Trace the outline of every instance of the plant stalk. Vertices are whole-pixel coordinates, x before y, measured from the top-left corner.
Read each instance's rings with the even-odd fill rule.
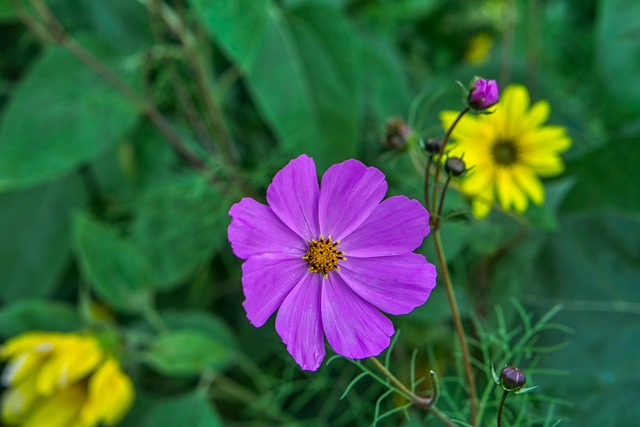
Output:
[[[435,394],[435,386],[434,389],[434,395],[428,399],[417,395],[407,387],[396,377],[381,363],[374,357],[368,358],[384,376],[399,390],[406,395],[414,406],[427,410],[442,422],[442,424],[448,427],[456,427],[456,425],[443,413],[435,407],[435,401],[437,397]]]
[[[456,332],[461,350],[466,378],[467,378],[471,410],[470,420],[472,425],[476,426],[477,404],[477,398],[476,387],[470,359],[470,354],[466,338],[449,271],[439,231],[437,228],[433,233],[435,248],[440,265],[449,303]]]

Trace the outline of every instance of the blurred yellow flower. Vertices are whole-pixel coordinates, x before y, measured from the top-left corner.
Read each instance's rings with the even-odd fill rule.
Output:
[[[453,131],[451,144],[447,146],[450,156],[463,157],[468,168],[474,168],[462,181],[461,186],[463,192],[472,198],[472,213],[480,219],[488,214],[496,197],[505,210],[513,209],[520,214],[527,209],[529,199],[539,206],[544,200],[544,189],[539,177],[550,177],[563,173],[564,167],[560,154],[570,147],[571,141],[564,127],[544,124],[550,114],[550,107],[548,101],[539,101],[530,106],[529,94],[526,88],[520,85],[510,85],[502,92],[500,101],[495,107],[495,113],[488,115],[465,115]],[[458,115],[456,111],[442,111],[440,117],[444,128],[448,129]]]
[[[494,44],[494,39],[492,35],[486,32],[479,32],[471,38],[464,56],[464,60],[471,65],[479,66],[485,64],[488,60]]]
[[[6,425],[25,427],[93,427],[99,424],[113,425],[123,417],[133,403],[134,391],[131,380],[121,370],[118,362],[106,353],[94,337],[88,335],[69,333],[29,332],[8,340],[0,350],[0,359],[8,361],[2,373],[2,384],[8,388],[2,399],[2,419]]]

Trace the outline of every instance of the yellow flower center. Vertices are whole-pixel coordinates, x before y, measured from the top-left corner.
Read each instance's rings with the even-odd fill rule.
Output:
[[[337,246],[340,242],[340,241],[333,242],[330,235],[326,240],[321,235],[319,240],[314,239],[309,244],[309,248],[307,252],[303,257],[309,263],[309,271],[313,272],[320,273],[326,278],[330,270],[339,270],[338,261],[347,259],[343,256],[344,252],[338,251]]]
[[[518,157],[518,153],[517,148],[513,141],[509,140],[499,140],[492,146],[492,155],[495,162],[499,165],[508,166],[513,164],[517,162]]]

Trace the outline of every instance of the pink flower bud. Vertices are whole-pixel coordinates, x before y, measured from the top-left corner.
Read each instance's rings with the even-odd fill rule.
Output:
[[[469,91],[468,102],[470,107],[476,110],[484,110],[489,108],[496,104],[499,100],[499,91],[497,82],[494,80],[489,80],[482,78],[475,78]]]

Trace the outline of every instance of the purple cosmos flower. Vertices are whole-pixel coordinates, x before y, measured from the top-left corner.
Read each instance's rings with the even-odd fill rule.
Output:
[[[357,160],[349,160],[331,167],[325,173],[319,187],[314,160],[302,154],[276,174],[267,191],[268,206],[246,197],[230,209],[232,219],[228,232],[234,253],[244,261],[242,281],[245,298],[243,305],[252,324],[260,328],[277,309],[275,328],[295,360],[304,370],[317,370],[325,355],[324,335],[336,353],[349,358],[358,359],[378,355],[389,346],[394,330],[392,323],[381,311],[394,315],[405,314],[424,303],[435,285],[436,269],[421,255],[413,253],[428,233],[429,214],[418,201],[396,195],[382,201],[388,189],[384,176],[377,168],[367,167]]]
[[[498,102],[499,98],[499,91],[497,83],[495,80],[487,80],[483,78],[476,78],[472,83],[468,98],[468,102],[471,107],[476,110],[484,110],[490,108]]]

